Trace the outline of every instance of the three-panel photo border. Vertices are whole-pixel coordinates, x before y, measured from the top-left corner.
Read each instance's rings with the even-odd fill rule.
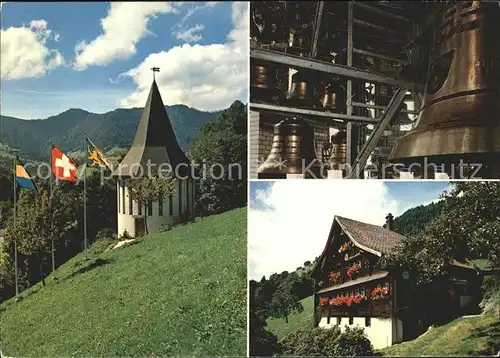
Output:
[[[500,81],[500,3],[496,1],[422,2],[404,1],[111,2],[8,2],[1,2],[0,233],[0,357],[284,356],[498,356],[500,352]]]

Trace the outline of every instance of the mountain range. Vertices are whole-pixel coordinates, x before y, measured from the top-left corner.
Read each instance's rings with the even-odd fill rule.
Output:
[[[84,133],[90,138],[93,143],[104,151],[114,148],[129,148],[134,138],[143,108],[134,108],[130,109],[118,109],[102,114],[91,113],[81,109],[70,109],[57,115],[45,119],[27,120],[5,116],[0,116],[0,143],[22,151],[22,155],[34,159],[44,160],[48,155],[51,142],[65,152],[79,152],[83,150]],[[173,105],[166,108],[180,147],[186,152],[193,140],[198,136],[201,126],[207,122],[216,118],[223,111],[205,112],[182,105]]]

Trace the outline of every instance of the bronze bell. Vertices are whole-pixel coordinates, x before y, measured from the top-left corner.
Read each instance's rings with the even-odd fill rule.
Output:
[[[337,133],[331,136],[332,149],[331,154],[329,161],[331,169],[337,169],[335,170],[345,169],[344,166],[346,164],[347,146],[347,137],[345,129],[340,129]]]
[[[278,88],[276,67],[268,64],[257,61],[252,61],[250,65],[250,96],[253,100],[258,102],[261,101],[268,102],[279,101],[284,96],[279,87]]]
[[[285,179],[288,174],[303,174],[307,177],[318,178],[320,174],[320,164],[317,158],[314,143],[314,132],[312,127],[301,118],[294,117],[285,119],[274,126],[274,134],[271,152],[265,162],[258,168],[257,172],[260,179]]]
[[[343,89],[336,81],[332,81],[325,89],[325,93],[323,101],[323,107],[329,111],[336,113],[343,113],[345,110],[346,103],[344,87]]]
[[[296,72],[292,77],[291,89],[287,97],[289,105],[294,107],[301,108],[305,108],[320,107],[321,103],[316,96],[314,89],[314,83],[311,76],[307,76],[306,72]]]
[[[429,163],[452,165],[460,161],[471,164],[481,162],[484,168],[490,168],[498,173],[500,150],[500,48],[497,44],[500,31],[500,8],[498,4],[476,1],[472,2],[458,2],[448,5],[444,11],[437,30],[434,53],[428,75],[421,111],[413,129],[398,141],[390,156],[390,161],[409,165],[413,163],[421,164],[425,160]]]

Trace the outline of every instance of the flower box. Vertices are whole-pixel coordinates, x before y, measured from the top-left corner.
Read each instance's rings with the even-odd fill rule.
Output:
[[[353,279],[355,279],[357,276],[359,272],[361,267],[357,264],[353,264],[352,266],[348,268],[346,273],[348,278]]]
[[[377,287],[373,289],[370,295],[370,299],[373,301],[377,301],[382,300],[389,297],[389,287]]]

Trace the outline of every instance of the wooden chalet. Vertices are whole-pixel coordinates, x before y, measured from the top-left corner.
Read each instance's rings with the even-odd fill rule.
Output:
[[[380,349],[402,341],[413,339],[424,331],[432,318],[436,318],[436,311],[444,318],[454,317],[473,312],[478,307],[481,291],[481,277],[475,269],[454,260],[446,265],[447,274],[443,278],[424,288],[417,289],[409,272],[403,269],[389,271],[378,269],[376,265],[381,257],[395,251],[405,238],[393,230],[393,216],[389,213],[384,226],[371,225],[339,216],[335,216],[324,250],[316,262],[312,272],[315,283],[314,295],[315,315],[315,322],[317,326],[326,328],[338,326],[343,330],[347,326],[362,326],[375,349]]]

